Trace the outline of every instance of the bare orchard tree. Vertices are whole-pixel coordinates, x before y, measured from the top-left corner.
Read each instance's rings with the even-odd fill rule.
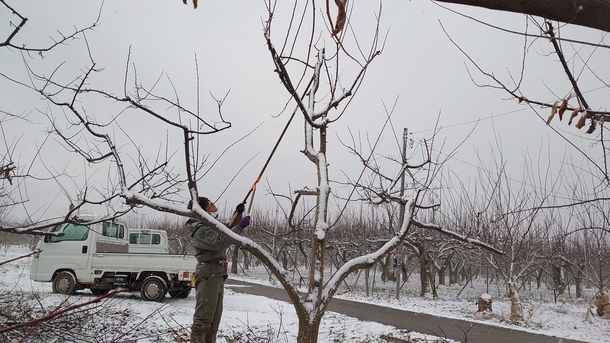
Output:
[[[400,233],[389,240],[384,247],[370,254],[348,260],[326,281],[327,255],[327,245],[333,226],[329,219],[329,203],[331,196],[327,139],[329,127],[345,114],[348,101],[357,91],[369,66],[380,53],[377,34],[367,52],[359,51],[360,60],[352,56],[348,50],[358,39],[342,30],[346,24],[345,3],[339,5],[336,24],[330,16],[330,9],[326,7],[329,18],[322,16],[316,8],[317,2],[296,2],[287,28],[279,30],[279,37],[275,39],[275,10],[281,4],[268,1],[267,5],[269,14],[264,29],[266,43],[280,80],[296,106],[295,112],[304,118],[304,143],[303,154],[315,167],[317,174],[317,184],[313,187],[304,188],[296,191],[300,197],[314,197],[311,222],[310,251],[307,291],[302,295],[288,277],[286,270],[270,256],[252,251],[271,271],[286,290],[296,311],[299,321],[297,341],[302,343],[318,341],[319,327],[325,312],[340,283],[352,272],[371,266],[397,245],[403,237]],[[316,46],[312,43],[319,34],[324,37]],[[276,47],[274,40],[282,41],[284,46]],[[338,63],[346,58],[346,66]],[[347,74],[338,71],[349,68]],[[407,210],[412,211],[411,201]],[[308,24],[296,26],[299,22]]]
[[[311,237],[311,252],[307,290],[302,296],[287,278],[285,270],[276,262],[265,256],[259,256],[286,289],[299,319],[298,342],[317,342],[320,323],[328,305],[343,280],[351,273],[371,266],[399,246],[409,233],[409,229],[414,226],[453,234],[436,225],[422,222],[416,219],[416,214],[428,207],[420,205],[429,193],[437,172],[429,142],[422,145],[423,152],[417,161],[398,165],[398,173],[384,174],[370,157],[376,151],[374,147],[366,154],[352,148],[358,160],[363,161],[363,172],[371,176],[369,184],[363,181],[370,178],[357,176],[347,182],[352,185],[356,197],[370,204],[392,203],[404,209],[404,216],[382,246],[370,253],[349,259],[327,279],[326,254],[329,238],[333,231],[334,222],[329,219],[329,201],[332,195],[330,184],[328,133],[331,127],[339,124],[339,119],[349,115],[346,109],[349,99],[354,96],[369,66],[380,53],[378,32],[374,34],[370,48],[362,49],[363,44],[353,30],[343,30],[350,22],[345,16],[345,2],[338,2],[337,20],[330,13],[324,22],[315,8],[316,2],[295,5],[288,29],[282,30],[278,40],[284,43],[279,47],[274,44],[274,11],[279,4],[268,2],[269,16],[265,26],[265,38],[280,80],[296,106],[296,110],[305,120],[303,155],[315,166],[317,173],[317,185],[296,191],[299,195],[314,197]],[[412,185],[405,194],[401,194],[398,185],[401,175],[408,172],[415,173],[416,169],[422,172],[422,177],[412,176]],[[458,235],[452,236],[466,241],[474,242],[493,250],[489,245]],[[329,37],[322,39],[314,45],[315,37]],[[324,23],[327,28],[318,28],[319,23]],[[325,13],[329,13],[328,7],[322,6]],[[307,27],[301,23],[312,23]],[[298,51],[305,51],[299,56]]]
[[[525,159],[523,170],[519,177],[515,177],[507,170],[510,164],[501,153],[496,154],[492,166],[481,165],[479,177],[471,184],[460,183],[459,200],[452,203],[453,212],[464,231],[478,235],[502,250],[504,254],[491,254],[487,251],[481,250],[481,255],[486,262],[494,268],[506,285],[506,294],[511,300],[510,320],[521,321],[523,316],[518,290],[521,282],[525,282],[526,277],[551,264],[559,249],[551,244],[562,232],[558,229],[567,222],[561,220],[561,212],[541,209],[541,204],[553,203],[557,193],[555,181],[549,168],[542,175],[538,175],[531,160]],[[545,183],[537,183],[541,180],[549,180]],[[448,210],[446,216],[451,217]]]
[[[572,214],[576,218],[574,223],[565,233],[566,239],[570,244],[566,246],[566,250],[570,249],[571,254],[566,254],[561,256],[565,264],[570,267],[578,281],[586,280],[596,288],[597,292],[596,296],[598,300],[602,298],[605,299],[597,309],[597,314],[610,319],[610,306],[608,306],[608,290],[610,286],[610,225],[608,207],[599,202],[594,202],[573,208]]]
[[[345,2],[339,2],[338,17],[333,25],[333,15],[322,21],[315,7],[316,2],[295,5],[292,17],[287,28],[281,31],[278,40],[285,43],[278,47],[274,44],[274,16],[277,3],[268,2],[269,16],[265,26],[265,36],[270,53],[280,80],[291,98],[296,104],[296,110],[305,120],[303,155],[316,167],[317,179],[316,187],[308,187],[296,191],[300,197],[314,197],[311,223],[310,252],[307,291],[301,294],[286,276],[286,272],[277,262],[266,256],[258,256],[277,278],[287,291],[299,319],[298,343],[317,342],[320,323],[329,304],[341,283],[350,273],[372,266],[397,247],[406,236],[422,194],[426,192],[432,178],[414,188],[405,196],[399,196],[395,193],[399,174],[384,180],[383,188],[377,191],[378,203],[393,202],[405,208],[405,219],[397,224],[396,229],[381,247],[367,254],[348,259],[327,278],[327,246],[335,226],[329,216],[329,205],[332,194],[330,184],[328,133],[331,126],[339,125],[338,119],[349,115],[346,110],[350,97],[354,96],[369,66],[381,52],[376,33],[367,54],[362,50],[350,51],[358,46],[363,46],[356,35],[342,30],[349,23],[345,17]],[[327,37],[315,45],[311,44],[317,36]],[[427,155],[421,166],[427,166],[431,161]],[[306,30],[304,25],[297,26],[291,23],[310,23]],[[326,28],[319,28],[320,23],[325,23]],[[294,51],[305,51],[301,55]],[[347,85],[344,89],[339,85]]]

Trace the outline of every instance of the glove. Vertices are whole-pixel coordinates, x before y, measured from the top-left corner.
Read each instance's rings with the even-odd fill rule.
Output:
[[[242,214],[245,210],[245,204],[243,203],[239,203],[241,204],[238,204],[235,211],[239,214]]]
[[[239,224],[239,227],[243,229],[250,225],[250,216],[247,216],[242,218]]]

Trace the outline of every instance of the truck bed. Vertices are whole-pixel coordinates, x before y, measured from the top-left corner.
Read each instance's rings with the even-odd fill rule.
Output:
[[[188,255],[161,254],[141,253],[115,253],[111,252],[97,253],[97,252],[92,255],[91,266],[93,274],[98,274],[109,271],[116,272],[128,272],[130,273],[154,270],[155,271],[164,271],[168,273],[177,273],[181,271],[187,271],[194,273],[197,262],[194,256]]]

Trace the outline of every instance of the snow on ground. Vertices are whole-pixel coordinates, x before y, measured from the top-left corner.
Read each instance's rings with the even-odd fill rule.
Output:
[[[407,282],[401,294],[401,300],[397,300],[392,286],[378,284],[368,298],[359,291],[340,294],[340,298],[371,303],[442,316],[464,319],[589,342],[610,342],[610,326],[608,321],[596,318],[592,324],[585,320],[586,302],[558,304],[539,301],[527,303],[524,312],[529,318],[527,325],[515,326],[507,321],[509,306],[508,302],[494,297],[493,313],[477,314],[474,300],[479,295],[478,290],[466,286],[459,300],[455,296],[463,286],[439,289],[440,298],[435,300],[414,295]],[[194,292],[185,299],[166,299],[164,303],[143,302],[138,293],[124,293],[107,300],[93,310],[102,315],[91,316],[92,323],[109,328],[106,339],[95,338],[88,341],[121,342],[186,342],[194,308]],[[295,342],[298,324],[293,307],[288,303],[257,296],[242,294],[227,288],[225,292],[225,306],[218,343],[241,342]],[[321,326],[319,342],[386,342],[378,337],[385,335],[403,338],[418,339],[422,342],[436,342],[435,338],[416,333],[401,332],[396,328],[376,323],[362,321],[332,312],[327,312]],[[0,266],[0,306],[6,306],[7,293],[24,295],[22,299],[33,299],[34,306],[43,306],[49,312],[67,298],[51,292],[51,284],[29,281],[29,269],[30,259],[26,258]],[[273,285],[264,270],[249,270],[246,276],[230,276],[233,278]],[[24,247],[7,247],[0,249],[0,262],[30,252]],[[69,305],[95,299],[86,289],[68,299]],[[57,342],[71,341],[64,335]],[[76,337],[72,341],[80,341]]]
[[[486,285],[466,285],[438,286],[439,298],[433,300],[429,294],[423,298],[419,296],[419,277],[412,277],[401,289],[400,299],[396,299],[395,283],[389,282],[384,284],[377,280],[375,285],[369,284],[369,297],[366,296],[363,285],[354,286],[353,282],[347,282],[352,291],[340,293],[335,298],[368,303],[443,317],[460,319],[535,333],[587,342],[604,343],[610,342],[610,321],[594,316],[592,324],[586,320],[586,311],[592,307],[592,301],[563,299],[555,304],[552,290],[543,289],[520,290],[525,322],[517,325],[510,322],[510,301],[497,295],[498,291],[495,284],[488,289]],[[484,293],[493,293],[493,312],[477,312],[476,299]],[[274,286],[278,286],[275,282],[269,281],[268,274],[258,276],[256,271],[249,271],[249,276],[234,276],[232,278]],[[595,289],[587,289],[588,293],[592,298],[595,294]],[[353,278],[361,281],[365,276]],[[460,292],[460,297],[455,296]]]

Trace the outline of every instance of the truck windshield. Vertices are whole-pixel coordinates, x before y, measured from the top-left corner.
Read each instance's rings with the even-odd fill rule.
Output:
[[[50,242],[73,241],[83,241],[87,239],[89,231],[88,227],[83,225],[79,225],[67,223],[66,224],[62,224],[55,227],[51,232],[63,232],[63,236],[50,236],[49,240]]]

